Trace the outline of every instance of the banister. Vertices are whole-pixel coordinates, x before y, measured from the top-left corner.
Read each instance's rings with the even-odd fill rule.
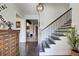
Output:
[[[57,18],[52,22],[45,27],[45,28],[40,31],[43,31],[44,30],[51,25],[58,20],[64,15],[71,10],[73,9],[71,8],[65,12]]]

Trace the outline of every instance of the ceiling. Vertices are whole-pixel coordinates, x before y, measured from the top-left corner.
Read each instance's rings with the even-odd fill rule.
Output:
[[[33,15],[36,14],[34,15],[38,14],[36,10],[37,3],[15,3],[16,7],[20,9],[24,14],[32,15],[33,13]]]
[[[24,15],[37,15],[38,13],[36,9],[36,6],[39,4],[37,3],[14,3],[14,4],[17,8],[21,10]],[[63,6],[69,4],[67,3],[43,3],[44,7],[48,5],[48,6],[52,7],[53,6]]]

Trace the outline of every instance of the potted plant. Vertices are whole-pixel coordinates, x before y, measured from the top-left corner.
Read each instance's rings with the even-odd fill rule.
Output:
[[[68,42],[72,49],[71,50],[71,55],[79,55],[79,49],[78,51],[79,43],[79,34],[78,36],[77,31],[75,27],[72,27],[67,34]]]

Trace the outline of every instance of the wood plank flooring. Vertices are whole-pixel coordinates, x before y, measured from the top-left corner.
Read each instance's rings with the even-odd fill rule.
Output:
[[[32,42],[30,41],[29,43],[29,41],[25,43],[21,43],[19,44],[20,56],[39,56],[38,45],[37,40],[36,42]]]

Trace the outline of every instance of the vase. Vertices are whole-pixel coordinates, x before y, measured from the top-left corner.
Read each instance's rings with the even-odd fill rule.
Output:
[[[71,49],[70,54],[73,56],[79,56],[79,51],[77,50]]]

